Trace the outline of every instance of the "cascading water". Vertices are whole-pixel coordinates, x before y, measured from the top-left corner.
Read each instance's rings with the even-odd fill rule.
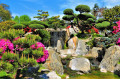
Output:
[[[62,39],[65,43],[66,35],[66,31],[51,31],[50,34],[51,34],[50,45],[50,46],[55,47],[57,46],[57,40],[58,40],[62,38]]]

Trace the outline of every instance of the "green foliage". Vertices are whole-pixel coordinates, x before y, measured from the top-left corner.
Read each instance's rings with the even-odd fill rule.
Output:
[[[23,67],[23,66],[27,66],[29,64],[29,60],[25,57],[21,57],[18,61],[19,64]]]
[[[32,54],[36,57],[40,57],[44,54],[43,49],[44,48],[38,48],[40,49],[32,50]]]
[[[14,16],[16,17],[12,20],[15,21],[16,23],[20,23],[20,19],[19,16]]]
[[[27,22],[31,21],[31,18],[27,15],[23,15],[21,16],[20,17],[20,23]]]
[[[38,24],[42,25],[46,28],[50,27],[48,26],[50,25],[46,22],[34,20],[33,20],[29,22],[31,23],[29,24]]]
[[[26,38],[32,40],[34,40],[40,42],[41,41],[41,37],[38,35],[28,34],[27,36],[26,34]]]
[[[104,22],[96,24],[94,25],[99,29],[104,29],[108,27],[109,25],[110,27],[110,22],[106,21],[102,21]]]
[[[106,20],[112,22],[119,21],[120,19],[119,17],[120,13],[120,5],[118,5],[112,8],[108,9],[106,9],[103,14],[103,15]]]
[[[40,38],[41,36],[42,38],[41,42],[44,43],[48,43],[50,39],[50,33],[48,31],[41,29],[40,29],[36,31],[36,34],[39,34]]]
[[[23,22],[20,24],[26,25],[24,26],[29,26],[31,24],[28,22]]]
[[[79,5],[77,6],[76,6],[75,10],[80,12],[81,13],[86,12],[90,12],[90,7],[86,5]]]
[[[54,16],[50,18],[47,19],[47,23],[49,24],[49,28],[55,28],[53,29],[59,28],[63,28],[65,24],[64,21],[59,19],[60,16],[58,15],[59,16]]]
[[[6,5],[7,4],[0,4],[0,22],[3,21],[10,20],[11,18],[11,16],[10,11],[5,8],[10,6]],[[3,7],[3,5],[4,5],[4,6]]]
[[[39,20],[43,20],[43,21],[49,16],[48,11],[46,11],[38,10],[38,15],[37,13],[38,16],[33,17],[36,18]]]
[[[18,54],[10,53],[11,52],[7,52],[3,54],[1,59],[4,61],[9,60],[18,60],[18,56],[19,58]]]
[[[0,77],[2,77],[7,76],[7,72],[3,71],[0,71]]]
[[[10,30],[2,32],[0,32],[0,39],[4,39],[3,38],[11,40],[11,41],[15,38],[19,36],[20,36],[24,35],[24,31],[23,30],[19,30],[11,29]]]
[[[15,24],[13,25],[14,29],[24,29],[26,27],[22,24]]]
[[[78,17],[80,20],[87,20],[89,18],[95,19],[95,16],[92,15],[88,13],[82,13],[84,14],[79,14]]]
[[[19,40],[13,41],[14,46],[15,45],[22,45],[23,48],[28,48],[32,45],[36,43],[38,41],[36,41],[32,39],[22,38],[17,39]]]
[[[30,24],[29,27],[33,29],[44,29],[45,27],[43,25],[39,24]]]
[[[64,14],[69,15],[73,15],[73,10],[71,9],[65,9],[63,12]]]
[[[101,38],[98,40],[99,39],[94,39],[94,42],[93,42],[96,47],[102,47],[107,48],[113,45],[114,45],[112,39],[111,38],[103,37]]]
[[[70,21],[74,19],[74,16],[72,15],[65,15],[61,18],[68,21]]]
[[[98,18],[100,19],[96,20],[96,23],[101,23],[106,19],[102,18]]]
[[[86,20],[90,23],[94,23],[95,22],[93,18],[89,18]]]
[[[0,32],[5,31],[9,29],[13,28],[12,25],[17,24],[13,21],[3,21],[5,22],[0,22]]]

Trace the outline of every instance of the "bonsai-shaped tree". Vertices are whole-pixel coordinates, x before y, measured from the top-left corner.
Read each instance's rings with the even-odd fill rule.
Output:
[[[102,30],[106,30],[110,25],[110,22],[109,21],[105,21],[105,19],[103,18],[99,18],[101,19],[96,20],[96,24],[95,25],[98,29],[102,31]]]
[[[80,12],[80,13],[77,17],[79,18],[81,22],[79,26],[81,27],[79,27],[83,34],[85,29],[86,31],[88,29],[90,25],[89,26],[90,20],[92,21],[90,22],[94,22],[95,16],[92,15],[87,12],[90,12],[90,7],[86,5],[79,5],[77,6],[76,6],[75,10]],[[92,18],[90,19],[88,18]]]
[[[67,21],[70,21],[71,23],[72,26],[72,21],[74,18],[74,14],[72,13],[74,13],[72,9],[66,9],[62,12],[65,14],[62,18]]]

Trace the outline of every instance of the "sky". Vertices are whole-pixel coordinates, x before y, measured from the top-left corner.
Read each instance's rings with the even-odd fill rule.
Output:
[[[32,18],[37,15],[38,12],[36,11],[39,10],[48,11],[50,16],[49,17],[60,15],[60,18],[64,15],[63,12],[64,9],[70,8],[74,10],[74,13],[79,13],[75,11],[75,7],[78,5],[82,4],[87,5],[92,9],[95,3],[97,3],[100,7],[104,7],[106,6],[107,8],[111,8],[115,6],[116,5],[120,5],[120,0],[0,0],[0,3],[3,3],[9,5],[9,9],[13,17],[15,17],[17,14],[17,16],[26,15],[30,16],[33,21],[36,18]]]

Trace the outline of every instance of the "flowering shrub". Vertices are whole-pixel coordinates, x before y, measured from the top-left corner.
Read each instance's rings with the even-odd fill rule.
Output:
[[[97,29],[93,26],[92,27],[92,28],[88,30],[88,34],[89,33],[93,32],[99,34],[99,30]]]
[[[25,33],[30,32],[32,32],[31,28],[30,28],[27,26],[28,27],[24,28]]]
[[[2,39],[0,39],[0,49],[3,49],[1,50],[3,54],[7,49],[11,51],[9,52],[13,52],[14,48],[13,42],[12,44],[10,40]]]
[[[117,22],[116,22],[118,26],[113,26],[114,31],[111,33],[117,34],[115,33],[120,32],[120,20]]]
[[[120,46],[120,38],[119,38],[116,43],[116,44]]]
[[[38,43],[31,45],[32,50],[33,49],[37,49],[43,47],[44,56],[43,54],[43,56],[38,58],[37,60],[38,64],[39,62],[43,62],[47,59],[49,55],[47,50],[45,50],[45,46],[40,42],[36,42]]]

